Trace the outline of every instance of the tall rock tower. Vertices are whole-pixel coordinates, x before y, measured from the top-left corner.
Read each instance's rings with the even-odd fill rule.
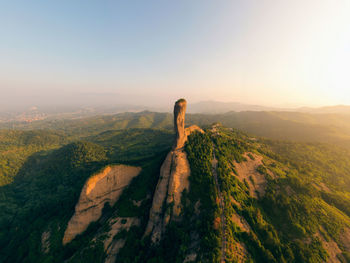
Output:
[[[194,131],[204,132],[197,126],[192,126],[186,129],[185,128],[185,113],[187,103],[185,99],[180,99],[175,103],[174,110],[174,127],[176,136],[172,151],[169,152],[160,169],[160,175],[154,195],[148,223],[146,228],[145,235],[146,236],[150,235],[153,243],[159,242],[170,220],[181,220],[180,216],[182,207],[181,204],[181,196],[184,189],[189,190],[189,184],[190,168],[184,147],[188,135]]]
[[[174,127],[176,136],[176,140],[174,144],[173,149],[175,150],[183,148],[185,143],[187,139],[187,137],[185,129],[185,115],[187,103],[185,99],[180,99],[175,103],[174,110]]]

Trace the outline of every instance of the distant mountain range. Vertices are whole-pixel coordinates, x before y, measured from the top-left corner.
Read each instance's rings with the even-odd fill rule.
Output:
[[[331,106],[314,108],[310,107],[292,108],[286,108],[272,107],[257,105],[246,104],[235,102],[229,102],[207,101],[201,101],[203,102],[194,103],[189,106],[188,112],[193,113],[211,113],[213,114],[224,113],[232,111],[240,112],[243,111],[281,111],[300,112],[318,114],[350,114],[350,106],[344,105]]]
[[[339,105],[335,106],[330,106],[317,108],[313,108],[305,107],[298,109],[299,112],[316,113],[319,114],[350,114],[350,106],[346,105]]]
[[[188,108],[188,112],[193,113],[211,113],[213,114],[224,113],[232,111],[240,112],[241,111],[278,111],[285,110],[287,109],[282,109],[257,105],[244,104],[236,102],[228,102],[208,101],[204,101],[200,102],[191,104]]]
[[[155,106],[135,105],[130,104],[128,105],[116,104],[114,107],[109,104],[102,106],[77,106],[75,107],[71,106],[67,107],[61,106],[47,106],[43,107],[37,106],[28,107],[28,109],[15,111],[14,110],[2,111],[0,113],[0,122],[31,122],[39,120],[52,119],[76,119],[100,115],[108,115],[126,112],[139,112],[143,111],[164,112],[171,112],[171,110],[164,106],[159,107]],[[308,107],[294,108],[283,108],[246,104],[235,102],[203,101],[188,105],[187,111],[190,113],[217,114],[232,112],[259,111],[272,112],[297,112],[315,114],[350,114],[350,106],[345,105],[331,106],[315,108]]]

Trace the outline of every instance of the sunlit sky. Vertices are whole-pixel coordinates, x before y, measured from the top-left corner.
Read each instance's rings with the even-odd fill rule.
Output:
[[[91,1],[87,0],[33,1],[0,1],[0,103],[15,103],[32,100],[36,104],[39,98],[54,104],[62,94],[76,96],[80,94],[114,94],[136,103],[146,99],[153,103],[184,97],[192,101],[210,100],[225,101],[277,106],[310,106],[350,104],[350,0],[340,0],[280,0],[175,0]]]

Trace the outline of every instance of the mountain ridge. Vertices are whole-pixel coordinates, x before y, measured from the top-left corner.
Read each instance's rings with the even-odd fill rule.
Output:
[[[126,129],[125,118],[118,119],[124,128],[117,129],[104,118],[98,122],[75,126],[57,133],[49,131],[1,131],[3,142],[0,146],[4,153],[16,151],[20,146],[28,151],[23,163],[17,163],[19,171],[14,173],[13,180],[0,188],[0,262],[68,262],[148,262],[209,262],[347,262],[350,258],[350,179],[349,174],[350,150],[343,145],[337,146],[320,142],[283,141],[250,135],[212,120],[224,120],[225,115],[186,115],[187,124],[191,123],[206,124],[201,131],[198,127],[185,128],[185,107],[181,106],[170,119],[174,132],[167,129],[134,128]],[[79,203],[80,194],[90,187],[84,185],[107,167],[126,165],[140,168],[141,172],[129,181],[116,202],[107,200],[87,228],[68,242],[62,243],[66,231]],[[137,114],[126,114],[133,125],[168,125],[168,114],[141,113]],[[161,219],[154,224],[161,229],[161,235],[153,243],[151,234],[145,234],[152,212],[154,202],[158,197],[160,205],[156,215]],[[266,113],[258,113],[259,120],[269,125],[288,117],[288,122],[296,125],[308,115],[269,114],[269,122],[262,118]],[[187,161],[187,172],[179,171],[176,154],[182,154]],[[167,182],[161,195],[157,184],[162,181]],[[105,183],[93,180],[96,189],[102,189]],[[236,118],[235,114],[229,113],[228,123]],[[118,189],[118,184],[108,183],[110,187]],[[245,119],[252,113],[243,113]],[[109,178],[107,174],[98,178]],[[86,141],[76,141],[77,137]]]
[[[135,113],[139,112],[148,111],[170,113],[172,108],[169,106],[159,106],[159,107],[152,105],[146,106],[121,103],[117,106],[111,105],[110,106],[102,104],[98,106],[83,106],[79,107],[75,106],[68,107],[58,106],[46,106],[42,107],[38,106],[34,106],[28,107],[19,111],[11,110],[2,110],[0,114],[0,123],[16,122],[19,123],[29,123],[37,121],[47,120],[76,119],[90,117],[98,115],[111,115],[120,113],[131,112]],[[324,106],[316,107],[276,107],[266,106],[236,102],[225,102],[210,100],[191,103],[188,108],[188,113],[213,114],[222,114],[231,112],[260,111],[298,112],[314,114],[341,114],[350,115],[350,105],[344,105]]]

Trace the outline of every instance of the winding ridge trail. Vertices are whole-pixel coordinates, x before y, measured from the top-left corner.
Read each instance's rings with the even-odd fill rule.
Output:
[[[221,256],[220,263],[221,263],[225,262],[226,254],[226,220],[224,210],[225,209],[224,200],[221,192],[219,182],[218,184],[217,168],[217,164],[218,162],[215,155],[215,148],[213,143],[213,152],[212,169],[212,173],[214,177],[215,181],[216,188],[218,193],[220,209],[221,209],[221,226],[222,230],[221,249]]]

